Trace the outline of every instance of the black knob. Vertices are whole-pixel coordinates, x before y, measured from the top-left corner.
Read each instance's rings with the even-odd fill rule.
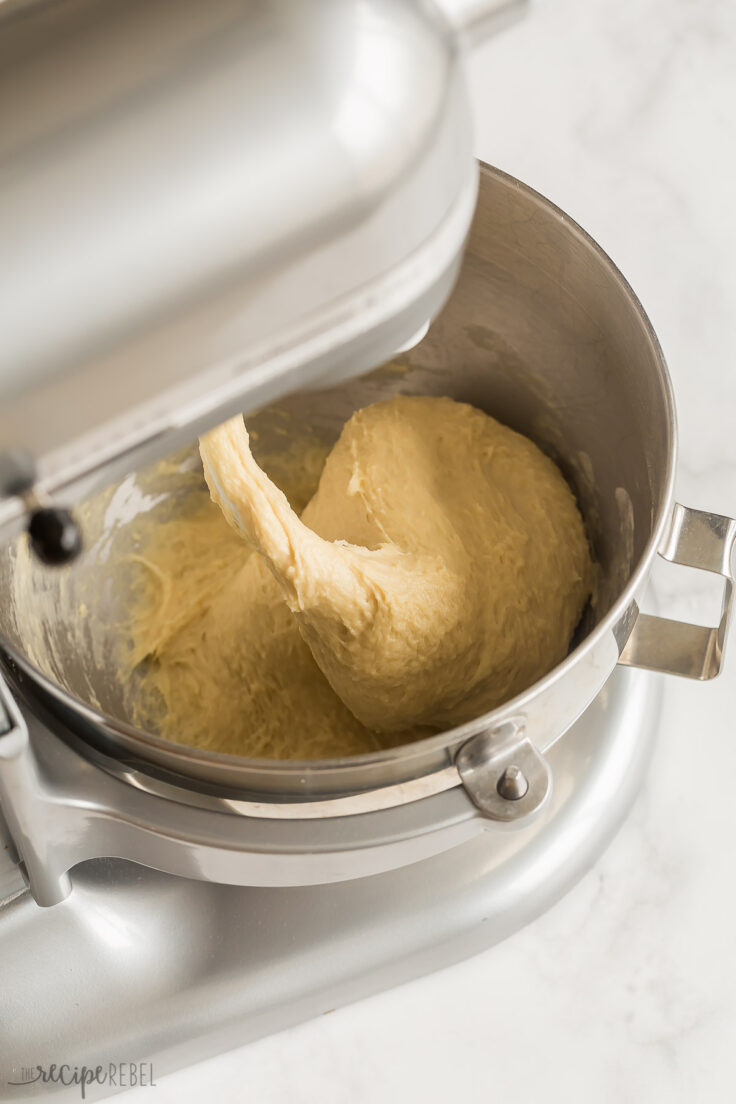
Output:
[[[37,557],[45,564],[51,566],[59,566],[70,563],[81,551],[82,541],[79,529],[70,511],[62,508],[45,507],[36,509],[31,515],[28,527],[31,546]]]

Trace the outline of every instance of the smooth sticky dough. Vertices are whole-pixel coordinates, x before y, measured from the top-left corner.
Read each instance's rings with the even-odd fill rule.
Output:
[[[583,523],[572,493],[556,466],[530,441],[471,406],[445,398],[401,397],[362,409],[349,420],[325,464],[317,491],[299,520],[286,499],[252,461],[242,420],[233,420],[202,438],[201,449],[210,490],[229,521],[257,550],[198,617],[189,645],[202,660],[195,676],[201,734],[237,713],[227,750],[304,759],[366,750],[473,719],[523,691],[563,659],[591,588],[592,566]]]

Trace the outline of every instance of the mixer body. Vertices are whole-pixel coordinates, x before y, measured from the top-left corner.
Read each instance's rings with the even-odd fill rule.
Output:
[[[190,841],[189,877],[174,876],[120,859],[91,859],[72,870],[73,893],[56,908],[39,908],[0,848],[0,899],[13,896],[0,910],[0,1020],[4,1029],[0,1060],[0,1100],[46,1094],[49,1087],[33,1083],[12,1089],[5,1082],[22,1080],[24,1069],[61,1061],[78,1066],[138,1061],[152,1064],[155,1081],[168,1072],[451,963],[500,941],[549,907],[577,881],[607,845],[629,809],[646,770],[657,732],[661,686],[645,672],[618,668],[602,694],[547,755],[556,784],[543,816],[504,832],[493,822],[463,843],[427,858],[423,839],[403,855],[408,864],[370,877],[354,877],[360,863],[348,858],[351,879],[314,885],[246,886],[228,884],[242,869],[243,857],[221,848],[218,871],[224,882],[203,881],[195,863],[198,852],[205,866],[207,846],[191,831],[204,825],[187,809]],[[86,780],[85,796],[95,807],[131,787],[107,777],[27,714],[40,770],[58,772],[64,755],[64,784]],[[115,836],[118,847],[129,849],[135,830],[144,863],[164,854],[162,839],[130,824],[146,808],[142,792]],[[356,841],[359,825],[334,822],[333,846],[339,831]],[[97,838],[112,842],[112,825],[96,821]],[[423,828],[419,801],[404,813]]]

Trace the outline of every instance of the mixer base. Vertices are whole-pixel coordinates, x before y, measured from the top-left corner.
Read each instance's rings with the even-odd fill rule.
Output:
[[[116,859],[94,860],[74,869],[70,897],[52,908],[39,908],[25,890],[12,895],[12,871],[8,867],[5,904],[0,907],[0,1026],[0,1099],[22,1100],[50,1092],[79,1099],[79,1085],[11,1084],[36,1077],[36,1066],[152,1062],[155,1077],[451,963],[498,942],[537,916],[563,895],[595,861],[619,828],[643,779],[658,725],[660,681],[640,671],[617,668],[596,701],[547,755],[556,780],[550,815],[524,828],[505,831],[496,826],[454,849],[400,870],[337,884],[292,888],[247,888],[189,881]],[[109,1095],[111,1089],[88,1086],[87,1100]]]

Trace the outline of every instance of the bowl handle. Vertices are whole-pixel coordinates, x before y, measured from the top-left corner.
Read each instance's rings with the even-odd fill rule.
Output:
[[[708,680],[718,675],[721,669],[730,618],[734,586],[732,555],[736,540],[736,520],[717,514],[691,509],[676,503],[670,529],[659,555],[671,562],[720,574],[725,581],[721,618],[717,627],[704,627],[639,612],[632,630],[619,657],[619,664],[700,680]]]

